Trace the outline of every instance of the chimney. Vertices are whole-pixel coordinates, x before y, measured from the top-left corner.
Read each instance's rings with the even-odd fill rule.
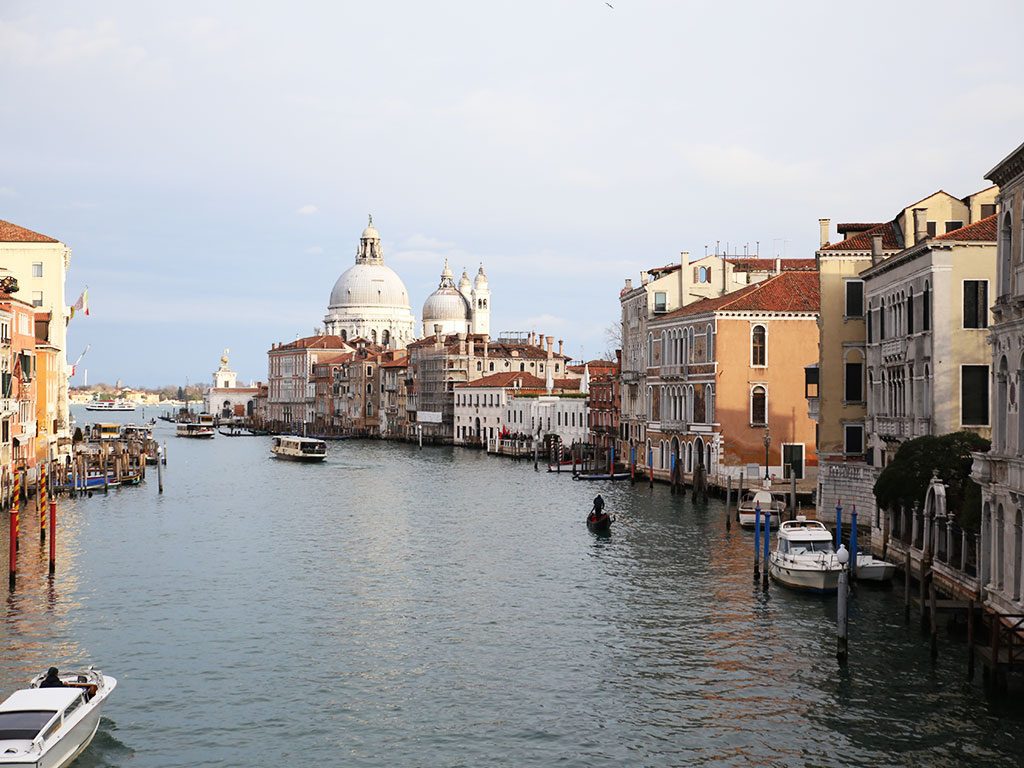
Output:
[[[882,260],[883,242],[883,236],[879,234],[872,235],[871,252],[871,258],[872,264],[877,264]]]
[[[467,339],[467,332],[459,332],[458,335],[459,351],[459,355],[466,355]]]
[[[928,238],[926,215],[927,213],[927,208],[913,208],[914,232],[914,242],[918,243],[922,242]]]
[[[819,218],[819,224],[820,234],[819,238],[820,242],[819,247],[822,248],[826,246],[829,242],[830,222],[830,218]]]
[[[776,274],[780,274],[782,270],[781,260],[782,259],[777,257],[775,260],[775,272]]]
[[[563,355],[563,340],[559,338],[558,343],[558,354],[559,356]]]
[[[435,346],[440,347],[442,340],[442,324],[434,324]]]
[[[473,336],[468,337],[468,354],[471,358],[475,356],[475,340]]]
[[[554,341],[554,336],[545,336],[546,346],[546,352],[548,359],[552,358],[553,354],[553,350],[552,346]]]
[[[489,334],[483,334],[482,337],[484,348],[483,355],[485,359],[489,356]]]
[[[625,282],[625,286],[624,290],[628,292],[632,290],[633,286],[632,285],[632,280],[630,279],[626,279]]]

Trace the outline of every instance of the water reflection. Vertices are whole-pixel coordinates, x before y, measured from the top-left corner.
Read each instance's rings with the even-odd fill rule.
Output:
[[[298,761],[327,765],[678,765],[1015,764],[1021,712],[992,709],[976,686],[962,683],[964,647],[942,638],[940,664],[933,672],[924,638],[902,623],[901,595],[862,589],[852,601],[851,664],[845,675],[834,664],[834,600],[795,595],[774,585],[766,595],[752,578],[753,536],[736,528],[726,533],[722,503],[695,504],[658,486],[584,483],[472,452],[364,442],[332,443],[327,462],[315,468],[271,460],[264,438],[217,438],[211,442],[171,440],[164,496],[152,484],[63,504],[57,579],[51,583],[31,541],[17,591],[5,599],[0,685],[6,693],[53,660],[99,664],[121,680],[86,765],[280,765]],[[583,519],[599,491],[617,519],[609,538],[592,536]]]

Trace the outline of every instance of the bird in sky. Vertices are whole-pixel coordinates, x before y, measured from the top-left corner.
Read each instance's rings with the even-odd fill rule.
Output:
[[[607,2],[604,3],[610,8],[614,9],[614,6]]]

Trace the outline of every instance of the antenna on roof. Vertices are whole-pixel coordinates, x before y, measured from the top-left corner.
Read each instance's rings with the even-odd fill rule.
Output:
[[[755,255],[759,257],[759,241],[760,240],[756,241]]]

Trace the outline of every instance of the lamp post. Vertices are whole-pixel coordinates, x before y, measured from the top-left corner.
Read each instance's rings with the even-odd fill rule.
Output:
[[[770,430],[766,428],[764,433],[763,442],[765,449],[765,473],[764,480],[770,480],[769,467],[769,450],[771,442]]]

